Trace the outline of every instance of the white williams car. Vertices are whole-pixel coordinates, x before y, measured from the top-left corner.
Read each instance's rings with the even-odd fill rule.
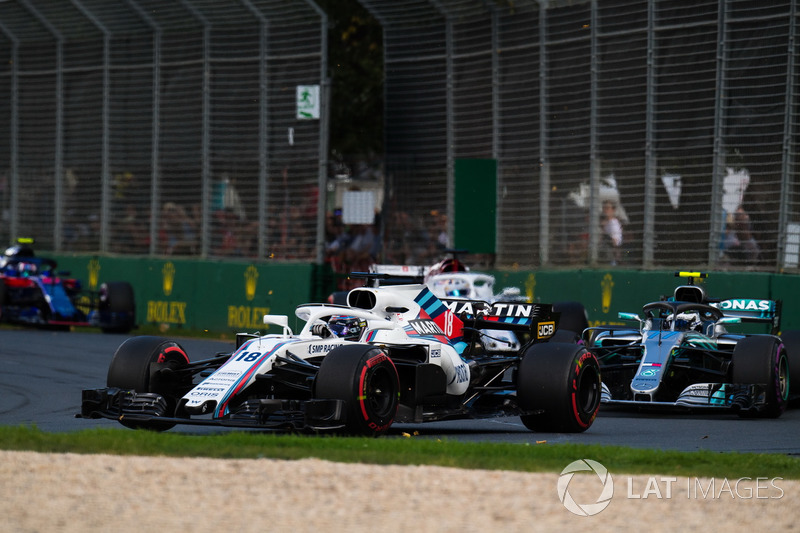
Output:
[[[360,435],[378,435],[386,432],[394,422],[414,423],[445,419],[520,416],[526,427],[538,431],[583,432],[592,425],[600,402],[601,385],[598,361],[579,344],[552,342],[558,316],[548,305],[526,303],[493,305],[486,302],[442,301],[423,285],[353,289],[347,296],[347,305],[308,304],[297,307],[296,316],[306,323],[294,334],[286,316],[264,316],[265,323],[279,325],[281,334],[238,334],[235,351],[197,361],[191,360],[177,342],[159,337],[142,336],[129,339],[117,349],[109,367],[106,388],[84,390],[80,417],[115,419],[127,427],[163,430],[182,423],[255,428],[283,428],[318,431],[329,430]],[[488,328],[514,331],[523,342],[517,352],[492,350],[481,331]]]

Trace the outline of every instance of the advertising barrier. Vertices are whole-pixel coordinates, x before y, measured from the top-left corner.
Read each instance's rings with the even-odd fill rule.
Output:
[[[137,307],[137,324],[158,325],[163,330],[203,330],[225,333],[268,331],[262,320],[264,314],[287,314],[294,319],[294,309],[298,304],[317,301],[324,296],[315,293],[318,267],[309,263],[287,264],[208,261],[185,259],[162,259],[92,256],[69,256],[48,254],[58,261],[59,269],[82,281],[85,289],[97,290],[102,283],[110,281],[128,281],[133,285]]]
[[[61,271],[69,271],[72,276],[81,280],[86,288],[96,290],[105,281],[128,281],[133,285],[136,298],[138,324],[158,325],[164,331],[171,329],[204,330],[225,333],[269,331],[262,321],[263,314],[287,314],[293,328],[299,325],[294,316],[295,306],[310,302],[322,302],[334,289],[334,279],[328,267],[305,263],[256,263],[210,260],[166,259],[46,254],[57,260]],[[639,312],[644,304],[672,294],[676,286],[689,281],[674,276],[674,271],[641,271],[617,269],[580,269],[582,270],[494,271],[496,292],[505,287],[518,287],[530,300],[549,303],[572,300],[581,302],[587,309],[590,325],[622,324],[617,312]],[[800,294],[800,276],[764,273],[710,272],[709,278],[694,281],[702,286],[710,297],[782,300],[782,329],[800,329],[800,312],[794,296]]]

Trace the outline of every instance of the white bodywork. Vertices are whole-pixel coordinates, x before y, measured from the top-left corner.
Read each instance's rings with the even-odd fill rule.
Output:
[[[227,415],[229,400],[254,383],[258,375],[270,372],[275,365],[281,365],[279,357],[290,357],[304,360],[319,357],[344,344],[370,344],[378,346],[407,345],[423,346],[427,352],[427,363],[440,366],[447,377],[447,395],[461,395],[466,392],[469,382],[470,370],[441,328],[414,299],[428,289],[421,285],[412,286],[384,287],[379,290],[368,288],[357,288],[350,294],[369,292],[372,296],[362,297],[360,301],[375,301],[370,309],[325,305],[304,305],[296,308],[296,316],[306,322],[298,334],[293,334],[286,316],[265,315],[264,322],[282,327],[283,333],[255,337],[242,344],[222,366],[196,386],[182,398],[186,409],[191,414],[212,414],[215,418]],[[312,333],[312,325],[325,323],[333,316],[345,316],[363,319],[366,325],[357,341],[334,337],[324,338]],[[442,313],[444,324],[457,320],[451,311],[445,309]]]

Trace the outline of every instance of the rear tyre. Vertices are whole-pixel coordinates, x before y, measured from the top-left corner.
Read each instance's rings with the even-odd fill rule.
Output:
[[[181,346],[173,341],[155,336],[141,336],[128,339],[117,349],[110,364],[107,376],[107,386],[143,393],[156,393],[162,395],[167,402],[169,415],[173,415],[178,398],[173,391],[174,383],[169,385],[154,379],[151,370],[151,363],[164,363],[175,370],[189,363],[188,356]],[[119,420],[122,425],[134,429],[146,429],[163,431],[174,427],[175,423],[155,421],[128,421],[123,418]]]
[[[594,355],[581,346],[568,343],[541,343],[532,346],[526,350],[519,364],[517,375],[517,394],[520,408],[533,413],[521,415],[522,422],[530,430],[540,432],[563,432],[574,433],[586,431],[595,420],[600,405],[601,389],[600,369],[598,361]]]
[[[743,417],[778,418],[785,410],[788,402],[790,378],[787,351],[780,339],[772,336],[754,336],[744,338],[737,343],[732,356],[732,383],[737,385],[758,384],[765,384],[765,405],[762,410],[740,409],[738,414]]]
[[[101,328],[103,332],[112,333],[128,333],[135,327],[135,298],[132,286],[126,282],[109,282],[101,285],[99,308],[101,319]]]
[[[548,339],[547,338],[547,342],[554,343],[565,343],[576,344],[580,343],[581,339],[579,334],[573,331],[565,329],[558,329],[553,336]]]
[[[378,436],[386,432],[394,421],[399,402],[399,380],[396,368],[390,358],[379,348],[368,345],[346,345],[332,350],[323,360],[316,378],[315,387],[315,397],[321,399],[330,399],[343,400],[345,404],[345,429],[350,434],[366,436]]]
[[[557,324],[557,330],[566,330],[577,333],[580,336],[585,329],[589,327],[587,313],[585,307],[580,302],[568,301],[553,303],[553,313],[560,313],[560,317]]]

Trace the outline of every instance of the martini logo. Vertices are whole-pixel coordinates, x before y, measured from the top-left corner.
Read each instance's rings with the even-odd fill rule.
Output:
[[[434,321],[430,320],[412,320],[408,323],[414,330],[417,334],[422,335],[443,335],[445,334],[442,330]]]
[[[536,305],[532,304],[522,304],[498,302],[491,305],[482,301],[454,300],[444,299],[442,301],[447,308],[456,315],[479,316],[496,316],[518,318],[530,318],[536,313],[537,309]]]

